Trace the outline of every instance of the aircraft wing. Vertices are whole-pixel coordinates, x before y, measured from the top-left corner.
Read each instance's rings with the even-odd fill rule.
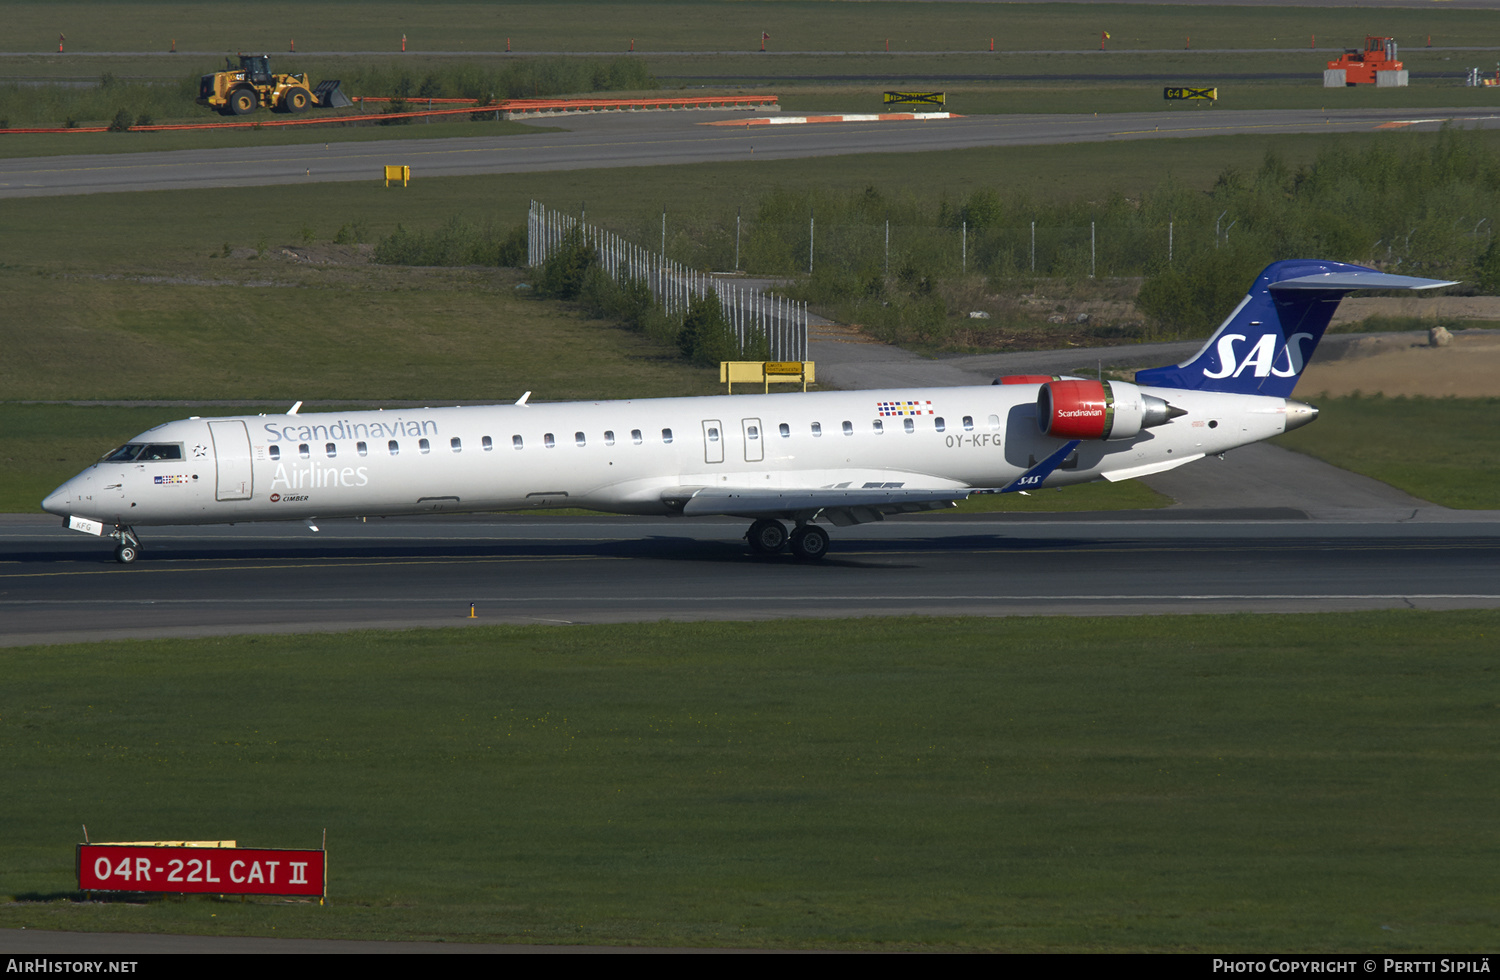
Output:
[[[886,515],[949,508],[968,496],[969,490],[926,490],[867,487],[863,488],[773,489],[702,488],[695,491],[688,488],[665,496],[670,500],[681,500],[683,514],[697,516],[716,515],[793,520],[808,520],[818,516],[839,527],[883,520]]]

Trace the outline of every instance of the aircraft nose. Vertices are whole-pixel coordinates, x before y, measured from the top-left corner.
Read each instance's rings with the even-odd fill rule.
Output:
[[[74,491],[77,478],[63,484],[46,497],[41,504],[44,511],[60,516],[68,516],[70,511],[70,503],[75,500],[77,495]]]

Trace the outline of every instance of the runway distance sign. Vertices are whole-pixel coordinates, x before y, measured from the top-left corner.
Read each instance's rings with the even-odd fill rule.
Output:
[[[883,101],[885,105],[910,105],[943,107],[945,103],[945,92],[927,93],[895,92],[889,91],[884,93]]]
[[[79,844],[76,858],[79,890],[86,891],[229,894],[324,897],[326,890],[326,852],[322,850],[187,847],[126,844]]]
[[[1164,92],[1164,100],[1204,100],[1217,101],[1217,88],[1165,87]]]

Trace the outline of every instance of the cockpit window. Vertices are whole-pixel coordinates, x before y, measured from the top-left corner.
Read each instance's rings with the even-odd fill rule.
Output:
[[[167,460],[180,460],[184,458],[182,444],[127,444],[107,454],[100,460],[104,462],[148,461]]]
[[[101,461],[108,462],[133,461],[145,447],[141,444],[127,444],[103,456]]]

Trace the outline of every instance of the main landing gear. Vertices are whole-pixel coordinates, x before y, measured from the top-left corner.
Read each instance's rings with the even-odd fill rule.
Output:
[[[769,519],[759,519],[752,524],[746,535],[751,550],[758,554],[767,555],[778,554],[789,545],[793,556],[802,561],[814,561],[822,559],[826,555],[829,545],[829,535],[820,527],[799,521],[795,529],[789,534],[784,524],[777,520]]]
[[[132,528],[124,525],[118,525],[108,535],[119,542],[114,551],[115,560],[122,564],[129,564],[134,562],[139,555],[140,543]]]

